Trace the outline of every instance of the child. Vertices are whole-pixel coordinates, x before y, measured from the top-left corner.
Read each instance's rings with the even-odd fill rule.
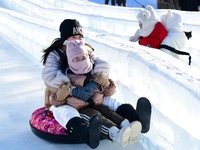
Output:
[[[137,30],[134,36],[131,36],[129,40],[133,42],[139,41],[139,44],[145,46],[158,49],[161,43],[165,38],[167,35],[167,31],[165,27],[164,27],[160,21],[158,21],[156,13],[152,6],[149,6],[149,5],[144,8],[146,9],[141,9],[141,11],[137,16],[137,18],[139,22],[140,29]]]

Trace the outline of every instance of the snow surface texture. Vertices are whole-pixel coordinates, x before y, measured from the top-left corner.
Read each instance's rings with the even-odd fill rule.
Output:
[[[186,49],[190,51],[192,56],[192,66],[188,66],[187,63],[178,60],[158,50],[148,48],[140,46],[136,43],[132,43],[128,41],[129,36],[133,35],[138,27],[136,16],[139,11],[139,8],[128,8],[108,6],[91,3],[87,1],[53,0],[43,0],[42,2],[33,0],[2,0],[0,4],[3,8],[0,8],[0,25],[1,37],[0,41],[1,47],[0,53],[1,57],[0,64],[1,88],[2,94],[0,102],[0,122],[4,124],[0,128],[0,150],[17,149],[65,149],[63,148],[72,149],[89,149],[86,144],[75,145],[56,144],[43,141],[32,134],[28,123],[31,113],[36,109],[43,106],[43,96],[44,86],[40,75],[42,66],[40,60],[42,54],[41,50],[45,48],[51,43],[54,38],[59,37],[58,27],[61,21],[66,18],[77,18],[85,28],[85,37],[87,41],[93,45],[98,56],[110,62],[112,67],[111,78],[118,82],[118,91],[115,96],[121,101],[130,103],[135,106],[137,99],[142,96],[149,98],[153,106],[152,114],[151,129],[148,133],[142,135],[137,143],[129,146],[124,149],[136,149],[141,150],[145,149],[174,150],[200,150],[200,137],[199,133],[200,121],[200,61],[197,59],[200,55],[199,43],[198,42],[200,35],[200,27],[199,12],[185,12],[177,11],[183,18],[184,29],[188,31],[192,30],[194,36],[188,41]],[[107,140],[103,140],[97,149],[120,149],[119,145],[115,144]],[[164,13],[168,10],[155,10],[160,14]],[[9,45],[5,40],[9,41]]]

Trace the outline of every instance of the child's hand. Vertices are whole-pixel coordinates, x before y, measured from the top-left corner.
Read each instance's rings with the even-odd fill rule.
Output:
[[[132,35],[129,39],[129,41],[133,42],[137,42],[138,41],[140,37],[139,32],[139,31],[138,29],[133,37]]]

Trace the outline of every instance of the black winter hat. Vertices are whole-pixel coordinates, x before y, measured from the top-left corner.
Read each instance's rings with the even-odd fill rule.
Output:
[[[80,24],[76,19],[65,19],[60,25],[59,32],[60,30],[60,35],[61,39],[66,39],[70,37],[70,36],[79,35],[83,36],[82,26]]]

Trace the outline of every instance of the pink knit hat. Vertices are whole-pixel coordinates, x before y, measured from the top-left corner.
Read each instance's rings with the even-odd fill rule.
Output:
[[[68,60],[68,64],[71,71],[76,74],[85,74],[91,71],[93,66],[92,62],[91,61],[89,56],[87,46],[86,48],[84,40],[71,40],[73,41],[69,41],[65,42],[66,48],[66,53]]]

